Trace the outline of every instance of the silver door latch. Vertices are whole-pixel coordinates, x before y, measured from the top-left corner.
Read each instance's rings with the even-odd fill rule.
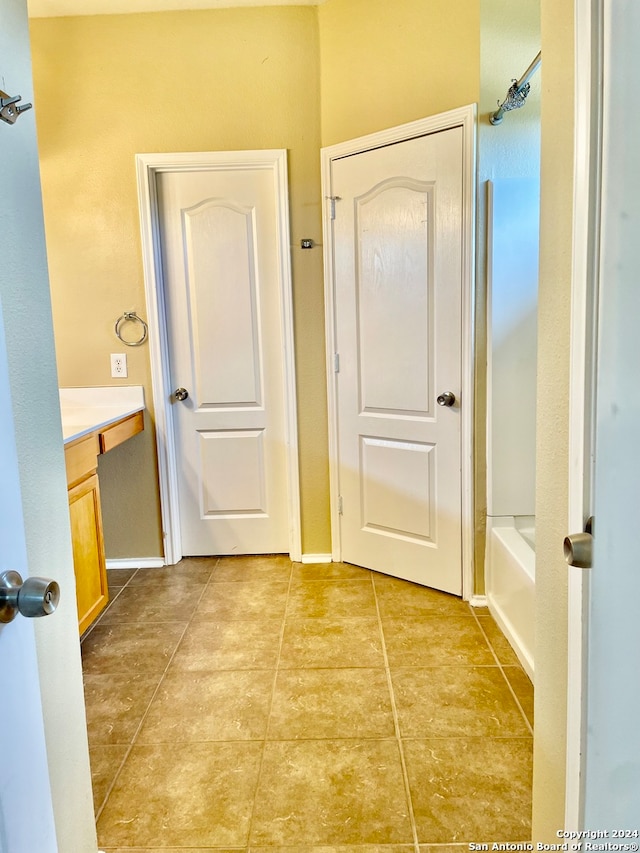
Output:
[[[0,623],[7,623],[12,621],[19,611],[24,617],[39,617],[49,615],[56,610],[60,597],[60,589],[57,582],[41,577],[29,577],[23,582],[21,575],[17,572],[9,570],[0,573]]]
[[[594,518],[590,517],[586,523],[584,532],[568,535],[564,540],[563,547],[565,559],[568,565],[580,568],[591,568],[593,557]]]
[[[0,119],[10,124],[14,124],[21,113],[33,108],[31,103],[21,104],[17,103],[22,99],[20,95],[14,96],[10,96],[6,93],[0,90]]]
[[[451,407],[455,404],[456,400],[455,394],[450,391],[445,391],[437,397],[437,402],[439,406],[446,407]]]

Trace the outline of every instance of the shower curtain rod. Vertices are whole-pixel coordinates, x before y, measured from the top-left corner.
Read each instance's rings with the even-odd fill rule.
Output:
[[[519,80],[514,80],[502,104],[499,104],[498,110],[493,113],[489,116],[490,123],[495,126],[501,124],[504,116],[505,112],[522,107],[525,102],[530,90],[529,80],[538,69],[541,63],[541,50]]]

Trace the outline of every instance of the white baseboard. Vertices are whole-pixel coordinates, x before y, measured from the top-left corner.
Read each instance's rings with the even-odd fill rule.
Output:
[[[485,608],[488,607],[488,600],[486,595],[473,595],[469,601],[470,606],[475,607],[481,607]]]
[[[107,570],[116,569],[160,568],[165,566],[165,561],[161,558],[157,557],[155,558],[138,558],[116,559],[106,559],[106,566]]]
[[[332,554],[303,554],[300,561],[304,564],[331,563],[332,561]]]

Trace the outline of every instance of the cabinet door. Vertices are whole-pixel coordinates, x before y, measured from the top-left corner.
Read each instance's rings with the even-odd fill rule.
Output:
[[[98,480],[97,474],[94,474],[69,490],[69,500],[79,624],[80,633],[84,632],[108,604],[108,592]]]

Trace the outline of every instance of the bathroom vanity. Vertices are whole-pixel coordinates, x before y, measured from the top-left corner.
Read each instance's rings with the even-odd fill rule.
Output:
[[[79,625],[80,634],[92,624],[108,603],[108,591],[98,475],[98,457],[144,430],[144,399],[142,386],[127,387],[75,388],[60,389],[60,396],[75,575]]]

